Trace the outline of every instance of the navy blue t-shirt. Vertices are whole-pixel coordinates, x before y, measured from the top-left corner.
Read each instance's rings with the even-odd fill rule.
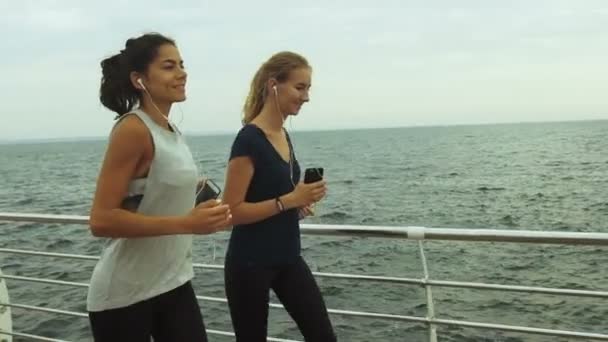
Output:
[[[232,231],[227,253],[227,258],[234,262],[249,265],[273,266],[295,262],[300,255],[300,236],[298,210],[294,208],[277,214],[255,223],[235,225]],[[286,132],[293,160],[293,184],[290,175],[290,165],[281,156],[267,138],[264,132],[257,125],[247,124],[239,131],[232,146],[230,159],[246,156],[253,160],[254,172],[245,197],[246,202],[254,203],[276,198],[292,191],[300,178],[300,168],[294,153],[289,136]]]

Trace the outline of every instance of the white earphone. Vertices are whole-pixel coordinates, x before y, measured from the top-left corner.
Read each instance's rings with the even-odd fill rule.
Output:
[[[138,78],[136,82],[141,86],[143,90],[147,91],[146,87],[145,87],[141,78]]]
[[[147,90],[143,83],[142,79],[140,78],[139,77],[136,81],[142,88],[144,91],[149,97],[152,104],[160,115],[164,119],[169,123],[172,124],[167,115],[163,114],[160,110],[156,105],[153,100],[151,95]]]

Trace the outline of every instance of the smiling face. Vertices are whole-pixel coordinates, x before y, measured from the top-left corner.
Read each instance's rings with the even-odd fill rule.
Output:
[[[185,84],[186,86],[187,74],[184,68],[184,63],[177,47],[171,44],[163,44],[158,48],[157,55],[149,65],[145,75],[141,77],[144,84],[151,97],[156,101],[160,103],[168,103],[181,102],[186,99]]]
[[[244,114],[243,123],[249,123],[262,112],[265,106],[271,106],[284,118],[288,115],[294,115],[298,113],[304,103],[309,101],[309,92],[311,85],[311,78],[312,70],[307,60],[302,56],[296,53],[288,51],[283,51],[275,54],[260,67],[255,74],[250,86],[250,90],[245,102],[243,109]]]
[[[290,71],[286,81],[282,82],[277,85],[277,90],[279,106],[283,112],[289,115],[297,115],[303,104],[309,101],[309,91],[311,87],[311,81],[312,71],[310,67],[301,67]]]

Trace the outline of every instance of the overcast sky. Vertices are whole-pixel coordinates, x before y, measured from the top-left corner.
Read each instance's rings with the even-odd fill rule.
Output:
[[[258,66],[272,54],[282,50],[296,51],[308,58],[314,69],[311,101],[290,125],[295,130],[383,127],[593,119],[608,119],[608,4],[605,0],[439,1],[371,0],[326,1],[155,1],[151,0],[107,1],[0,1],[0,30],[4,38],[0,55],[1,140],[71,137],[106,136],[115,116],[99,104],[100,60],[122,49],[126,39],[150,31],[157,31],[176,39],[188,70],[187,101],[173,108],[172,119],[187,132],[236,132],[240,126],[241,108],[252,77]]]

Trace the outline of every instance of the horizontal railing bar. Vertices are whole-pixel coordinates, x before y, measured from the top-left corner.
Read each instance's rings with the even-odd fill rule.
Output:
[[[394,283],[423,285],[423,281],[419,279],[395,277],[360,275],[345,274],[333,273],[313,272],[313,275],[320,277],[351,280],[363,280],[383,282]],[[69,254],[63,253],[43,252],[27,250],[0,248],[0,253],[19,254],[24,255],[41,256],[74,259],[95,261],[99,259],[99,257],[87,255]],[[224,270],[224,265],[194,263],[192,267],[196,268],[216,270]]]
[[[364,317],[371,318],[381,318],[393,320],[410,321],[420,321],[421,318],[415,317],[377,313],[372,313],[346,310],[328,309],[328,312],[339,315]],[[89,285],[85,283],[70,282],[55,280],[19,276],[5,275],[0,275],[0,278],[3,278],[11,280],[25,281],[41,283],[47,284],[64,285],[79,287],[88,287]],[[215,302],[226,303],[228,299],[219,297],[199,296],[195,296],[199,300]],[[283,309],[281,304],[269,303],[270,308]]]
[[[23,337],[28,339],[29,340],[37,341],[54,342],[72,342],[70,341],[64,340],[45,337],[43,336],[36,335],[24,333],[14,332],[8,332],[0,330],[0,336],[3,335],[7,335],[17,337]]]
[[[224,266],[223,265],[215,264],[207,264],[197,263],[193,263],[193,267],[196,268],[206,269],[217,270],[224,270]]]
[[[303,234],[320,235],[349,236],[382,237],[413,239],[464,241],[507,242],[553,244],[594,245],[608,245],[608,233],[572,232],[565,232],[526,230],[469,229],[455,228],[398,227],[384,226],[340,225],[316,224],[301,224],[301,230]],[[41,214],[15,213],[0,212],[0,221],[51,223],[76,224],[88,224],[88,216]]]
[[[399,283],[422,285],[426,284],[439,287],[446,287],[472,289],[491,290],[513,292],[536,293],[542,294],[574,296],[593,298],[608,298],[608,291],[582,290],[574,289],[550,288],[514,285],[494,284],[437,280],[428,279],[428,281],[415,279],[367,276],[350,275],[340,274],[336,277],[330,273],[323,273],[321,276],[356,280],[385,281]],[[88,287],[89,284],[47,279],[43,278],[37,278],[9,275],[4,274],[0,278],[60,285],[65,285],[77,287]],[[318,275],[315,271],[313,274]]]
[[[312,272],[314,276],[323,278],[327,278],[347,280],[357,280],[374,281],[390,283],[409,284],[420,285],[424,285],[424,280],[420,279],[412,278],[395,277],[379,276],[364,275],[350,274],[335,273],[321,272]],[[198,264],[196,263],[192,265],[196,268],[207,269],[219,270],[223,270],[225,266],[214,264]],[[2,252],[1,248],[0,252]]]
[[[19,213],[14,213],[0,212],[0,221],[26,222],[49,223],[74,224],[78,224],[89,225],[89,216],[71,215],[45,214]]]
[[[85,319],[89,315],[85,313],[63,310],[55,309],[43,307],[29,305],[12,303],[5,303],[1,302],[0,305],[26,310],[37,311],[41,312],[57,314],[70,316],[75,317],[84,317]]]
[[[423,285],[425,281],[421,279],[409,278],[397,277],[375,276],[367,275],[345,274],[339,273],[317,272],[312,272],[314,276],[334,279],[351,280],[374,281],[378,282],[404,284]]]
[[[365,226],[314,224],[301,224],[301,230],[302,234],[321,235],[396,238],[400,239],[458,241],[481,242],[509,242],[522,243],[588,245],[604,246],[608,244],[608,233],[569,232],[522,230],[477,229],[455,228],[398,227],[384,226]]]
[[[0,253],[17,254],[23,255],[40,256],[62,258],[70,259],[87,260],[95,261],[100,260],[98,256],[83,255],[75,254],[60,253],[48,252],[44,252],[28,250],[13,249],[7,248],[0,248]]]
[[[400,315],[390,314],[374,313],[358,311],[331,309],[328,308],[327,311],[332,314],[345,316],[352,317],[373,318],[391,320],[400,321],[404,321],[422,323],[426,323],[429,321],[424,317],[414,316]]]
[[[490,290],[500,290],[512,292],[538,293],[542,294],[559,295],[602,298],[608,298],[608,291],[581,290],[575,289],[548,288],[542,287],[537,287],[513,285],[493,284],[466,282],[447,281],[437,280],[428,280],[428,284],[435,286],[473,289]]]
[[[434,319],[430,321],[435,324],[447,325],[476,328],[496,330],[543,335],[550,336],[567,337],[582,338],[607,341],[608,339],[608,335],[596,333],[588,333],[571,331],[550,329],[537,328],[521,326],[507,325],[486,323],[465,321],[440,319]]]
[[[3,274],[0,275],[0,279],[2,278],[6,279],[19,281],[39,283],[57,285],[62,285],[76,287],[89,287],[89,284],[86,283],[74,282],[58,280],[42,278],[38,278],[12,275]]]
[[[407,321],[423,323],[426,323],[426,319],[423,317],[409,316],[377,313],[365,312],[346,310],[342,310],[327,308],[328,312],[332,314],[347,316],[361,317],[366,318],[380,318],[390,320]],[[201,296],[196,296],[198,300],[224,303],[228,303],[226,298],[213,297]],[[274,303],[270,303],[269,306],[270,308],[279,309],[284,309],[283,305]]]

